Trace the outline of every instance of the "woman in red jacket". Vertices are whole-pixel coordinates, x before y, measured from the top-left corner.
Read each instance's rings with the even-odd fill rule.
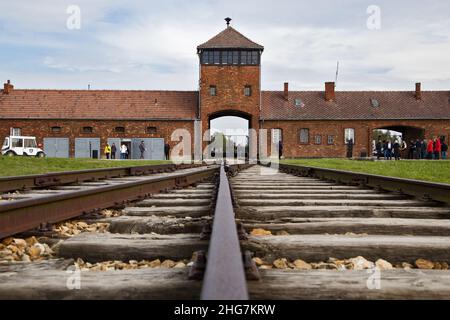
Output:
[[[435,138],[434,151],[434,159],[439,160],[440,160],[440,156],[442,148],[442,146],[441,142],[439,138],[437,138],[436,140]]]
[[[433,139],[430,139],[428,143],[427,150],[427,159],[433,159],[434,151],[434,144]]]

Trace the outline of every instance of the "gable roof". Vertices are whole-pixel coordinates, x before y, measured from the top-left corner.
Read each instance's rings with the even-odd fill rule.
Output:
[[[266,120],[384,120],[393,119],[397,120],[408,119],[450,119],[450,91],[422,91],[422,100],[416,100],[414,92],[371,91],[351,92],[336,92],[336,101],[326,102],[324,91],[317,91],[289,92],[289,101],[284,100],[284,93],[280,91],[262,91],[262,104],[261,119]],[[379,106],[375,107],[371,104],[371,99],[375,99],[379,102]],[[295,106],[295,99],[301,99],[302,106]]]
[[[0,118],[17,119],[94,119],[105,120],[110,119],[133,120],[144,120],[148,119],[155,120],[194,120],[196,116],[198,103],[198,92],[194,91],[115,91],[107,90],[103,91],[93,90],[14,90],[8,94],[0,93]]]
[[[233,28],[234,27],[229,26],[224,30],[220,33],[205,43],[197,47],[198,50],[209,49],[253,49],[262,50],[265,48],[249,39]]]

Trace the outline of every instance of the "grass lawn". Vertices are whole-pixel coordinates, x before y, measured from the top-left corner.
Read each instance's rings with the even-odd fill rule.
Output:
[[[450,161],[410,161],[406,160],[398,161],[382,161],[378,162],[366,161],[361,161],[338,159],[300,159],[298,160],[283,160],[282,163],[289,164],[293,164],[326,168],[380,175],[419,180],[444,183],[450,184]]]
[[[44,158],[22,157],[0,157],[0,177],[38,174],[42,174],[54,172],[71,171],[106,168],[150,165],[154,165],[172,163],[169,161],[123,161],[117,160],[111,161],[105,160],[83,159],[64,159]]]

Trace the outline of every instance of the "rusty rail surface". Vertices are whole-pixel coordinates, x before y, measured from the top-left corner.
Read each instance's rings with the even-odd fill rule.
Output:
[[[177,165],[175,164],[165,164],[163,165],[154,165],[127,167],[108,168],[88,170],[63,172],[35,175],[4,177],[0,178],[0,193],[2,193],[19,190],[47,187],[52,187],[62,185],[105,179],[127,176],[133,176],[146,175],[155,173],[172,172],[178,170],[200,166],[202,165],[186,164]]]
[[[354,172],[297,165],[279,164],[280,171],[293,174],[318,178],[323,180],[352,185],[358,185],[362,187],[368,187],[380,190],[395,192],[420,198],[427,200],[432,200],[445,203],[450,205],[450,184],[436,183],[407,179]]]
[[[208,252],[206,269],[201,296],[201,300],[248,300],[249,298],[245,272],[243,261],[243,257],[240,246],[233,207],[229,182],[223,164],[220,169],[220,180],[211,238]],[[243,166],[232,166],[228,169],[235,170],[245,167]]]
[[[0,204],[0,238],[27,231],[38,227],[45,223],[54,223],[74,218],[83,214],[107,208],[125,204],[131,201],[140,200],[154,193],[169,189],[187,186],[211,177],[219,173],[219,167],[217,166],[199,168],[187,173],[172,173],[162,177],[149,177],[140,181],[126,182],[115,185],[101,186],[94,189],[69,192],[31,199],[24,199]]]

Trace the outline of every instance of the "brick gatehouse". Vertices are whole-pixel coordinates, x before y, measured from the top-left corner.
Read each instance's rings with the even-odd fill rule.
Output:
[[[404,139],[443,137],[448,141],[450,134],[450,91],[422,91],[419,83],[410,91],[335,91],[335,83],[326,82],[323,91],[289,91],[289,83],[280,84],[280,91],[262,91],[261,86],[261,64],[264,48],[244,36],[228,24],[226,29],[197,48],[200,64],[200,91],[38,90],[16,89],[8,80],[0,94],[0,140],[9,135],[11,131],[28,136],[36,136],[39,143],[43,144],[49,156],[66,157],[81,157],[92,156],[92,149],[96,149],[99,156],[106,143],[126,143],[133,149],[143,138],[151,147],[145,157],[152,158],[162,158],[161,148],[168,142],[172,147],[179,143],[171,141],[172,131],[180,128],[188,130],[192,136],[192,148],[209,127],[211,120],[224,116],[239,116],[248,120],[250,129],[268,129],[268,142],[275,136],[283,140],[285,158],[312,157],[346,157],[346,139],[354,138],[354,155],[370,154],[372,149],[372,134],[374,129],[389,129],[403,133]],[[87,144],[91,153],[86,153]]]

